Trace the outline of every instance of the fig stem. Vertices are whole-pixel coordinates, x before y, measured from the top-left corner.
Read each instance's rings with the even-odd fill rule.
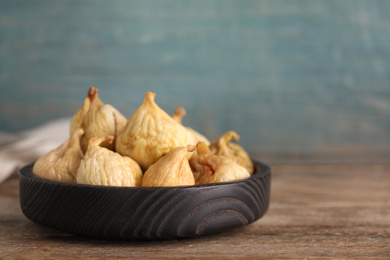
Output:
[[[236,142],[239,140],[239,135],[234,131],[229,131],[224,134],[218,139],[218,143],[217,143],[220,148],[227,146],[228,143],[232,140]]]
[[[144,101],[153,103],[156,96],[156,93],[153,91],[150,91],[146,92],[144,97]]]
[[[98,89],[95,87],[94,86],[90,87],[90,88],[87,95],[91,102],[98,96]]]
[[[173,119],[179,123],[183,122],[182,121],[182,119],[186,114],[186,109],[185,111],[184,107],[180,106],[181,107],[178,107],[172,117]]]

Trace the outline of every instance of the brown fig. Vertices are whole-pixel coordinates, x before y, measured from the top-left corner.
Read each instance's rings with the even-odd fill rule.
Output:
[[[108,143],[112,144],[114,140],[114,136],[109,136],[107,137],[95,137],[90,139],[88,148],[83,160],[81,161],[79,169],[78,169],[76,178],[78,183],[82,184],[86,184],[110,186],[140,186],[142,178],[142,172],[138,164],[131,158],[123,156],[104,147],[102,145],[107,146],[103,143]]]
[[[87,96],[82,107],[76,112],[71,122],[70,130],[71,134],[75,129],[80,128],[84,128],[85,134],[82,138],[81,142],[81,146],[84,154],[88,146],[88,142],[90,138],[101,136],[116,135],[119,129],[123,127],[127,123],[127,119],[117,110],[112,106],[108,104],[104,104],[100,99],[98,95],[98,89],[94,87],[91,87],[88,92]],[[110,144],[107,148],[114,150],[114,144]]]
[[[206,143],[200,142],[197,146],[197,154],[192,156],[193,157],[189,160],[191,168],[194,173],[195,182],[197,185],[204,184],[236,181],[248,178],[250,175],[246,169],[229,158],[213,154],[211,152]]]
[[[195,146],[190,145],[186,147],[178,147],[172,150],[162,157],[155,163],[151,165],[145,173],[142,180],[142,186],[156,187],[163,186],[187,186],[195,184],[194,177],[191,170],[188,160],[186,157],[189,153],[191,154],[195,150]]]
[[[147,92],[144,97],[143,103],[132,115],[129,119],[125,127],[119,132],[116,144],[116,149],[118,153],[131,157],[139,164],[144,171],[161,157],[174,148],[179,147],[196,144],[196,140],[191,132],[173,119],[156,104],[154,100],[156,95],[154,92]]]
[[[227,157],[233,160],[239,164],[246,168],[251,175],[254,173],[254,165],[248,153],[239,145],[231,142],[231,140],[237,141],[239,140],[239,136],[236,132],[232,131],[228,131],[217,139],[211,143],[209,147],[212,153],[218,155]]]
[[[40,158],[36,161],[33,167],[33,173],[38,176],[48,179],[58,181],[70,183],[75,183],[75,177],[81,160],[83,156],[80,145],[80,139],[85,132],[81,129],[76,129],[73,133],[71,137],[60,146],[46,154]]]

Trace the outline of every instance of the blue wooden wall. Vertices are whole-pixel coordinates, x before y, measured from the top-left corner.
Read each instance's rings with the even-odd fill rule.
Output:
[[[89,87],[93,85],[99,89],[102,100],[115,106],[127,117],[139,106],[146,90],[156,90],[158,104],[170,114],[181,104],[188,110],[184,123],[202,132],[212,139],[232,128],[241,135],[241,144],[251,152],[266,153],[319,153],[330,150],[349,151],[390,151],[390,1],[359,0],[297,1],[208,0],[192,1],[171,0],[159,1],[104,1],[0,0],[0,132],[16,132],[56,118],[71,116],[81,105]]]

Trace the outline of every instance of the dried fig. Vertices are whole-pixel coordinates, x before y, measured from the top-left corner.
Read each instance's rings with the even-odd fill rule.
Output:
[[[58,181],[70,183],[75,183],[75,178],[80,162],[83,157],[83,154],[80,147],[80,139],[85,132],[81,129],[76,129],[73,133],[71,137],[60,146],[46,154],[40,158],[36,161],[33,167],[33,173],[38,176],[48,179]]]
[[[191,132],[173,119],[156,104],[154,100],[156,95],[154,92],[147,92],[144,97],[143,103],[132,115],[129,119],[125,127],[119,132],[116,144],[116,149],[120,154],[128,156],[134,159],[141,167],[144,171],[161,157],[174,148],[179,147],[196,144],[196,140]]]
[[[236,132],[232,131],[228,131],[210,144],[209,148],[213,154],[224,156],[229,158],[246,168],[251,175],[254,173],[254,165],[249,155],[240,145],[229,142],[233,140],[237,142],[239,140],[239,136]]]
[[[86,184],[110,186],[140,186],[142,178],[142,172],[138,164],[131,158],[123,156],[104,147],[102,145],[106,146],[104,142],[112,144],[114,140],[114,136],[109,136],[107,137],[95,137],[89,140],[88,148],[83,160],[81,161],[79,169],[78,169],[76,178],[78,183],[82,184]]]
[[[201,184],[205,184],[223,182],[228,182],[235,181],[243,179],[250,177],[249,172],[245,168],[229,158],[213,154],[211,152],[209,148],[206,143],[200,142],[197,146],[197,154],[192,156],[193,157],[189,160],[191,168],[194,173],[195,182],[197,185]]]
[[[100,99],[98,95],[98,89],[94,87],[91,87],[88,92],[87,96],[82,107],[77,111],[72,119],[70,129],[71,134],[76,128],[84,128],[85,134],[81,140],[81,146],[84,154],[88,146],[88,142],[90,138],[101,136],[116,135],[119,129],[123,127],[127,123],[127,119],[117,110],[112,106],[108,104],[104,104]],[[114,144],[110,144],[107,148],[114,150]]]
[[[193,185],[195,184],[194,177],[191,170],[188,160],[186,157],[188,153],[192,153],[195,149],[195,146],[190,145],[186,147],[178,147],[172,150],[167,154],[159,159],[156,163],[152,164],[145,173],[142,180],[142,186],[184,186]]]

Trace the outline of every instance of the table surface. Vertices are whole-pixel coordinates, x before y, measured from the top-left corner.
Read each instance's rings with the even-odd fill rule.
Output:
[[[0,258],[81,258],[85,259],[108,258],[150,259],[155,258],[210,258],[221,257],[225,259],[234,258],[306,258],[366,258],[370,257],[383,258],[390,258],[390,164],[291,164],[289,165],[271,165],[272,173],[271,200],[270,208],[264,217],[250,225],[214,235],[191,239],[160,241],[144,241],[140,242],[97,239],[68,234],[37,225],[26,218],[20,210],[18,194],[18,177],[16,173],[0,185]]]

